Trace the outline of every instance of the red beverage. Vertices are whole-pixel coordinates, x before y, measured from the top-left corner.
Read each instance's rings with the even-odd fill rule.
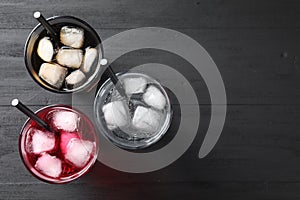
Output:
[[[48,123],[54,132],[50,132],[42,128],[32,120],[28,119],[21,132],[19,143],[20,154],[25,165],[32,174],[41,180],[52,183],[62,183],[69,182],[83,175],[93,165],[97,158],[98,150],[98,140],[93,125],[86,115],[78,111],[62,105],[57,105],[45,107],[35,113],[47,123]]]

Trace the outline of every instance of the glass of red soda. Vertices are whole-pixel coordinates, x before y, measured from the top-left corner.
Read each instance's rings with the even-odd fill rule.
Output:
[[[62,105],[53,105],[42,108],[35,113],[51,126],[52,132],[48,131],[42,128],[30,118],[25,123],[21,131],[19,142],[20,155],[27,169],[36,177],[49,183],[66,183],[76,179],[85,174],[96,161],[99,149],[98,139],[93,124],[85,114],[68,106]]]

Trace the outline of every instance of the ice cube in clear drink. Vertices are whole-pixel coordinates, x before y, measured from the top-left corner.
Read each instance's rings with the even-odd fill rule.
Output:
[[[134,114],[132,121],[132,125],[138,130],[147,132],[152,133],[156,132],[159,127],[160,123],[161,115],[160,113],[150,108],[147,108],[142,106],[138,106],[135,111]]]
[[[126,126],[129,122],[129,116],[128,107],[127,107],[125,102],[121,101],[113,101],[103,106],[102,110],[104,114],[104,116],[107,126],[110,130],[112,130],[118,127],[122,127]]]
[[[160,109],[160,110],[164,108],[166,104],[166,99],[160,90],[154,86],[153,87],[152,85],[147,88],[145,93],[143,94],[143,98],[146,103],[151,106],[155,108]]]
[[[143,93],[145,89],[147,84],[147,80],[146,79],[142,77],[137,77],[139,78],[126,78],[123,80],[124,84],[124,88],[126,93],[128,94]]]

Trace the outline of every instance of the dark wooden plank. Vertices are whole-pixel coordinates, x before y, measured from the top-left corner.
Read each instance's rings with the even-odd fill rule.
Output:
[[[56,94],[45,90],[41,88],[38,84],[34,82],[25,68],[23,58],[9,58],[7,59],[0,59],[2,61],[1,74],[0,87],[1,93],[1,105],[10,105],[12,98],[18,98],[28,105],[42,105],[62,103],[67,104],[71,103],[71,96],[67,94],[66,95]]]
[[[201,116],[200,127],[198,134],[189,150],[178,160],[173,164],[162,170],[155,172],[143,174],[129,174],[115,171],[99,163],[94,167],[91,173],[83,179],[90,183],[96,183],[100,180],[104,183],[109,183],[113,182],[126,184],[128,181],[146,183],[160,180],[164,182],[187,182],[208,181],[291,181],[299,181],[300,177],[299,170],[300,161],[299,148],[300,135],[295,131],[299,129],[297,121],[300,116],[300,106],[285,106],[273,105],[258,106],[253,105],[249,106],[228,106],[228,112],[227,121],[219,141],[211,153],[205,159],[198,159],[198,152],[210,119],[210,110],[209,106],[201,106]],[[0,164],[1,168],[10,170],[0,170],[0,184],[7,184],[32,182],[36,183],[35,179],[30,176],[23,165],[18,154],[18,134],[26,118],[13,108],[5,107],[0,108],[1,131],[0,140],[1,147],[0,156]],[[33,107],[34,110],[39,107]]]
[[[299,67],[300,45],[299,30],[287,31],[285,29],[273,30],[224,30],[220,32],[219,30],[199,30],[183,29],[180,31],[190,36],[200,43],[209,53],[216,63],[222,75],[226,90],[229,104],[299,104],[300,100]],[[17,96],[22,99],[27,103],[33,105],[43,105],[57,103],[70,103],[70,96],[66,95],[56,94],[45,91],[32,80],[24,66],[23,55],[23,47],[30,30],[6,30],[0,31],[0,37],[3,41],[0,45],[0,59],[1,63],[0,74],[0,89],[2,93],[0,100],[0,105],[8,105],[11,99]],[[202,78],[197,74],[187,62],[177,56],[160,51],[150,50],[134,52],[119,59],[114,64],[117,70],[121,71],[125,68],[151,62],[159,62],[176,68],[185,74],[194,87],[196,92],[201,96],[208,97],[207,90]],[[123,31],[123,29],[113,30],[108,29],[102,30],[96,30],[102,35],[104,39],[117,33]],[[117,51],[121,48],[126,48],[126,44],[121,41],[118,47],[107,51]],[[199,103],[204,104],[209,103],[209,98],[199,98]],[[171,77],[166,77],[174,81]]]
[[[182,199],[186,198],[191,199],[228,199],[235,200],[243,199],[248,200],[252,199],[293,200],[299,199],[299,195],[297,191],[300,186],[300,182],[217,182],[205,182],[192,182],[188,183],[184,182],[174,183],[159,183],[161,182],[146,184],[134,183],[107,185],[109,184],[100,184],[96,186],[92,186],[88,184],[80,184],[62,185],[58,186],[54,185],[38,184],[25,184],[5,185],[0,187],[0,194],[3,199],[35,199],[39,200],[44,198],[51,199],[107,199],[111,200],[128,199]]]
[[[48,17],[55,15],[74,15],[87,21],[97,28],[127,28],[149,26],[160,26],[172,28],[248,28],[266,27],[271,28],[287,27],[290,28],[299,28],[299,23],[296,19],[300,19],[299,8],[299,4],[297,0],[271,0],[261,1],[257,0],[249,1],[229,0],[225,1],[221,0],[166,0],[162,1],[158,0],[140,2],[132,0],[126,1],[109,1],[111,0],[95,1],[91,0],[85,1],[73,1],[69,0],[61,2],[57,0],[40,3],[41,2],[36,0],[27,2],[19,0],[2,1],[0,5],[1,20],[0,24],[0,28],[31,28],[37,24],[32,18],[32,13],[37,10],[41,11]]]
[[[281,199],[299,199],[300,136],[298,130],[300,112],[299,55],[300,57],[299,35],[300,3],[296,0],[241,1],[237,0],[164,0],[142,1],[130,0],[126,1],[92,0],[85,1],[55,0],[44,2],[37,1],[5,0],[0,2],[0,62],[0,91],[0,199],[155,199]],[[23,46],[30,31],[37,23],[32,17],[32,13],[37,10],[42,11],[46,17],[57,15],[73,15],[83,19],[95,27],[103,39],[127,29],[148,26],[166,27],[181,31],[198,41],[210,54],[218,66],[225,84],[229,106],[225,126],[219,141],[208,157],[200,160],[197,155],[210,119],[209,96],[202,78],[185,61],[165,52],[148,50],[144,50],[125,55],[114,63],[117,70],[148,62],[160,62],[181,70],[188,78],[197,93],[201,111],[200,129],[194,143],[182,157],[167,168],[154,172],[142,174],[133,174],[116,171],[98,162],[83,178],[66,185],[52,185],[46,184],[32,177],[23,165],[18,153],[18,134],[26,117],[10,106],[10,100],[15,97],[20,98],[34,110],[46,105],[57,103],[71,104],[71,96],[49,93],[32,81],[25,69],[23,59]],[[114,51],[125,48],[121,40],[118,47]]]

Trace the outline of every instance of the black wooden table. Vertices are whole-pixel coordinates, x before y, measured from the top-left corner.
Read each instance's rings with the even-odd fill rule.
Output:
[[[0,102],[0,199],[149,199],[296,199],[300,199],[300,133],[298,128],[300,116],[300,73],[299,69],[300,49],[300,2],[296,0],[251,0],[247,1],[233,0],[155,0],[149,1],[127,0],[118,1],[104,0],[73,1],[69,0],[61,1],[56,0],[44,2],[39,1],[3,0],[0,4],[0,59],[1,63],[0,84],[1,93]],[[202,98],[198,99],[202,111],[199,133],[190,147],[182,157],[166,168],[153,172],[139,174],[120,172],[97,162],[88,174],[76,181],[63,185],[55,185],[44,183],[31,176],[24,166],[19,156],[18,147],[18,134],[26,118],[10,105],[11,99],[17,97],[35,110],[44,106],[58,103],[71,104],[71,95],[54,94],[46,91],[33,82],[25,68],[23,58],[23,48],[27,37],[31,30],[37,23],[32,16],[33,12],[39,10],[47,17],[58,15],[72,15],[85,20],[94,27],[103,39],[128,29],[152,26],[177,30],[193,38],[207,50],[216,63],[223,78],[227,93],[228,107],[226,122],[220,139],[211,153],[203,159],[197,159],[198,152],[210,119],[210,108],[206,85],[202,79],[191,72],[189,80],[195,90]],[[138,63],[161,62],[173,66],[189,67],[187,63],[168,53],[146,49],[134,52],[126,59],[116,61],[116,65],[132,66]]]

